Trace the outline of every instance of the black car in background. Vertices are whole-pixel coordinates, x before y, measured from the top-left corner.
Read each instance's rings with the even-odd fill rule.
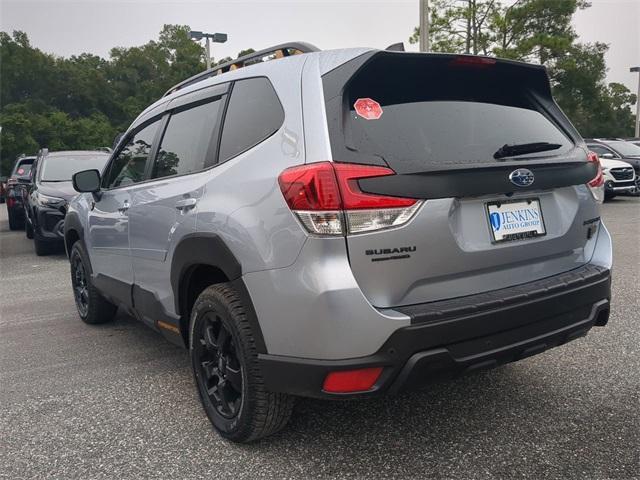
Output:
[[[596,138],[592,139],[585,139],[588,148],[598,154],[599,157],[624,161],[633,167],[635,171],[636,181],[636,189],[633,195],[640,195],[640,146],[620,138]]]
[[[48,253],[55,247],[61,247],[63,243],[63,236],[64,220],[69,200],[77,194],[72,185],[72,176],[79,171],[90,169],[98,169],[101,173],[110,155],[103,151],[65,151],[53,152],[43,149],[38,155],[32,170],[32,181],[25,193],[24,200],[24,207],[26,215],[26,229],[27,237],[34,239],[35,250],[37,255],[44,255]]]
[[[32,156],[22,156],[18,158],[6,183],[6,189],[5,196],[10,230],[19,230],[24,228],[25,217],[24,213],[23,200],[24,193],[31,181],[30,172],[36,157]]]

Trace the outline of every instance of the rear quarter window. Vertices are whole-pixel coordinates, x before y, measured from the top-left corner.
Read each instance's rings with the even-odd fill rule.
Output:
[[[236,81],[233,87],[226,114],[222,133],[219,158],[220,163],[226,161],[260,143],[277,131],[284,121],[284,111],[275,91],[268,79],[263,77],[259,77]]]

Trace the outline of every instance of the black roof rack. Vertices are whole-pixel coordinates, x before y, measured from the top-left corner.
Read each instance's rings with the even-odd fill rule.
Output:
[[[268,60],[273,60],[282,58],[293,55],[321,51],[317,47],[305,42],[292,42],[278,45],[249,54],[219,65],[189,78],[172,87],[162,96],[166,96],[185,87],[223,73],[250,65],[263,62],[265,57],[273,57]]]

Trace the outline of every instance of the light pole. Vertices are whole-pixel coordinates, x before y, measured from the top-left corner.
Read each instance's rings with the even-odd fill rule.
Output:
[[[638,84],[636,104],[636,112],[635,133],[636,138],[640,137],[640,75],[639,73],[638,80]],[[640,66],[630,68],[630,72],[640,73],[640,69]]]
[[[429,0],[420,0],[420,14],[419,18],[420,22],[419,27],[419,50],[422,52],[429,52]]]
[[[201,31],[189,31],[189,38],[198,41],[205,37],[206,41],[206,66],[207,70],[211,69],[210,41],[210,40],[216,43],[223,43],[227,41],[227,33],[205,33]]]

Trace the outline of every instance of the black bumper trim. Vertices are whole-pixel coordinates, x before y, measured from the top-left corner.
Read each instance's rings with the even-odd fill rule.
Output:
[[[608,322],[611,283],[609,270],[601,267],[590,266],[543,280],[550,285],[559,285],[542,292],[532,290],[528,295],[520,297],[521,286],[499,290],[509,301],[483,304],[473,303],[479,296],[465,297],[469,304],[463,309],[462,299],[457,299],[458,308],[451,309],[452,301],[434,302],[426,305],[427,318],[437,304],[441,304],[444,313],[435,320],[419,322],[395,331],[376,353],[368,357],[340,360],[317,360],[262,354],[258,356],[265,384],[269,390],[310,397],[327,398],[375,396],[386,392],[393,393],[403,388],[423,384],[438,378],[449,378],[472,371],[491,367],[528,357],[583,336],[595,325],[604,325]],[[385,366],[383,374],[371,391],[344,395],[330,394],[322,391],[323,380],[330,371],[362,368],[375,366]],[[419,306],[412,306],[413,314],[419,316]]]

